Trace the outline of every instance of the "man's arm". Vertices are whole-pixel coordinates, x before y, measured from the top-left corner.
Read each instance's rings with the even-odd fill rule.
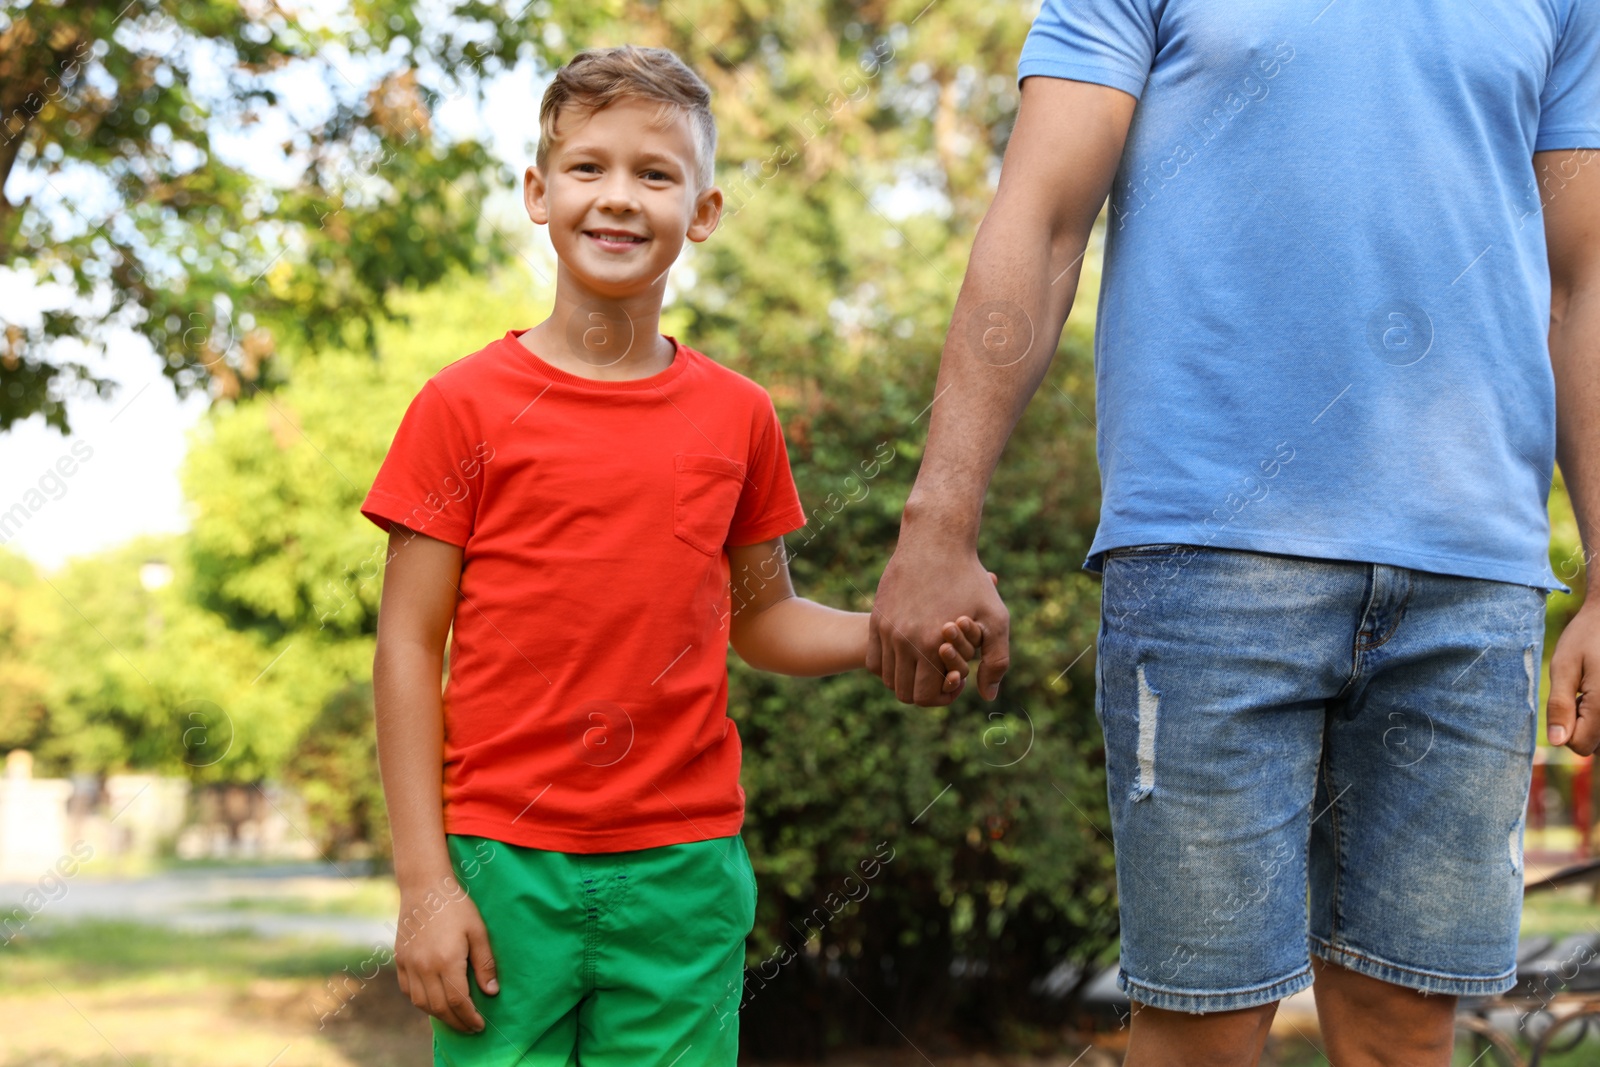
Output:
[[[743,660],[755,669],[809,678],[840,673],[865,667],[868,626],[867,614],[839,610],[796,596],[788,569],[782,537],[752,545],[729,547],[732,594],[730,642]],[[978,632],[970,620],[960,620],[970,628],[965,633],[955,622],[945,625],[937,651],[941,664],[940,682],[953,692],[959,692],[970,659],[976,652]]]
[[[1586,559],[1591,565],[1600,549],[1600,159],[1593,150],[1539,152],[1533,159],[1547,197],[1544,214],[1552,287],[1552,308],[1549,344],[1556,389],[1557,425],[1557,457],[1577,521]],[[1551,659],[1547,722],[1550,743],[1586,756],[1600,747],[1600,604],[1591,583],[1584,604],[1560,636]]]
[[[976,554],[981,512],[989,481],[1012,430],[1047,371],[1074,298],[1082,260],[1093,224],[1111,186],[1136,104],[1132,95],[1102,85],[1032,76],[1023,82],[1019,113],[1008,146],[996,196],[979,229],[943,349],[924,460],[904,512],[899,542],[881,580],[871,619],[867,664],[903,701],[932,707],[949,703],[934,656],[943,622],[967,614],[986,631],[977,681],[981,695],[992,700],[1009,665],[1009,616]]]
[[[469,957],[480,988],[493,995],[498,989],[486,928],[474,904],[458,886],[447,848],[442,815],[442,756],[443,722],[441,684],[444,646],[456,608],[463,555],[462,548],[394,526],[391,530],[380,609],[373,676],[377,744],[381,776],[392,833],[395,874],[402,899],[395,957],[401,990],[416,1006],[461,1031],[480,1032],[486,1025],[470,999],[465,975]]]

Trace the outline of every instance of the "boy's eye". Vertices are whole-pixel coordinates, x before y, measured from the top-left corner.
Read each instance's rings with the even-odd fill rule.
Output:
[[[597,164],[589,163],[580,163],[571,168],[575,171],[587,173],[599,173],[600,169]]]
[[[671,176],[659,170],[648,170],[642,174],[646,180],[653,181],[672,181]]]

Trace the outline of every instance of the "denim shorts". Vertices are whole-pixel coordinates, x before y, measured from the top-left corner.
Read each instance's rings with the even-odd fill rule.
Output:
[[[1170,1010],[1208,1012],[1266,1005],[1311,985],[1310,954],[1365,975],[1432,994],[1498,994],[1513,986],[1522,894],[1522,833],[1531,772],[1547,593],[1539,588],[1379,565],[1177,545],[1113,549],[1104,560],[1096,709],[1104,733],[1122,929],[1120,988],[1137,1003]]]

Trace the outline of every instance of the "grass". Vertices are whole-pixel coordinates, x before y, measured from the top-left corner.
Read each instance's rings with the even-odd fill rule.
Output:
[[[1597,905],[1592,887],[1578,885],[1530,894],[1524,900],[1522,931],[1524,935],[1546,935],[1558,938],[1573,933],[1600,934],[1600,909]]]
[[[428,1022],[400,995],[392,965],[344,995],[331,993],[330,978],[372,971],[371,950],[312,940],[258,937],[243,929],[206,934],[184,933],[132,922],[54,921],[41,916],[0,952],[0,1067],[264,1067],[422,1067],[431,1063]],[[215,905],[228,911],[383,917],[393,915],[392,882],[376,879],[337,883],[335,888],[276,897],[240,896]],[[1600,916],[1586,887],[1530,895],[1525,906],[1524,933],[1557,936],[1597,929]],[[1262,1063],[1279,1067],[1327,1065],[1322,1053],[1310,1040],[1273,1040]],[[1600,1062],[1600,1036],[1591,1036],[1580,1048],[1543,1059],[1546,1067],[1587,1067]],[[985,1058],[960,1062],[1045,1065],[1058,1061]],[[886,1053],[848,1062],[880,1067],[900,1061]],[[1464,1039],[1456,1055],[1459,1067],[1472,1064],[1477,1052]],[[1099,1050],[1081,1063],[1115,1064],[1117,1055]],[[1484,1056],[1475,1067],[1491,1067],[1493,1056]],[[959,1066],[941,1056],[942,1067]]]
[[[0,1016],[8,1020],[0,1035],[0,1067],[97,1067],[114,1064],[138,1067],[392,1067],[422,1067],[430,1063],[428,1023],[399,993],[392,966],[337,995],[330,991],[329,979],[348,973],[371,973],[370,950],[310,940],[257,938],[243,931],[189,934],[128,922],[38,920],[0,950]]]
[[[1297,1042],[1292,1044],[1279,1043],[1270,1046],[1262,1061],[1263,1067],[1329,1067],[1329,1062],[1319,1048],[1309,1042]],[[1541,1067],[1593,1067],[1600,1059],[1600,1045],[1592,1037],[1579,1048],[1563,1054],[1546,1054],[1541,1060]],[[1452,1067],[1508,1067],[1509,1061],[1495,1058],[1496,1052],[1484,1054],[1481,1048],[1470,1045],[1465,1038],[1458,1042],[1452,1061]],[[1527,1048],[1519,1049],[1519,1054],[1526,1060]]]
[[[1275,1039],[1270,1042],[1262,1061],[1262,1067],[1329,1067],[1329,1061],[1319,1046],[1308,1040],[1292,1039]],[[1577,1048],[1560,1053],[1547,1053],[1541,1060],[1541,1067],[1591,1067],[1600,1062],[1600,1039],[1592,1028],[1589,1035]],[[1497,1053],[1492,1051],[1485,1053],[1482,1045],[1474,1044],[1471,1035],[1459,1034],[1451,1067],[1509,1067],[1509,1061],[1496,1057]],[[1525,1060],[1530,1053],[1526,1044],[1519,1044],[1517,1053]]]
[[[57,975],[83,987],[160,975],[191,974],[212,981],[242,981],[246,975],[273,978],[309,978],[337,971],[369,954],[328,942],[257,939],[245,930],[202,934],[178,932],[134,922],[85,920],[59,923],[37,922],[12,941],[0,956],[0,983],[8,993],[44,988]]]
[[[313,893],[294,892],[270,896],[233,896],[215,906],[226,911],[248,911],[277,914],[355,917],[394,920],[399,910],[399,893],[393,882],[386,879],[353,879],[345,881],[324,883]]]

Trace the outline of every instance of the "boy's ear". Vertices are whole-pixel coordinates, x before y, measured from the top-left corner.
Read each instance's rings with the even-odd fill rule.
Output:
[[[537,165],[531,165],[525,170],[523,196],[525,207],[531,221],[540,225],[546,225],[550,219],[546,199],[546,186],[544,177]]]
[[[721,189],[714,186],[700,192],[696,199],[694,210],[686,236],[696,243],[706,241],[718,226],[724,205],[723,195]]]

